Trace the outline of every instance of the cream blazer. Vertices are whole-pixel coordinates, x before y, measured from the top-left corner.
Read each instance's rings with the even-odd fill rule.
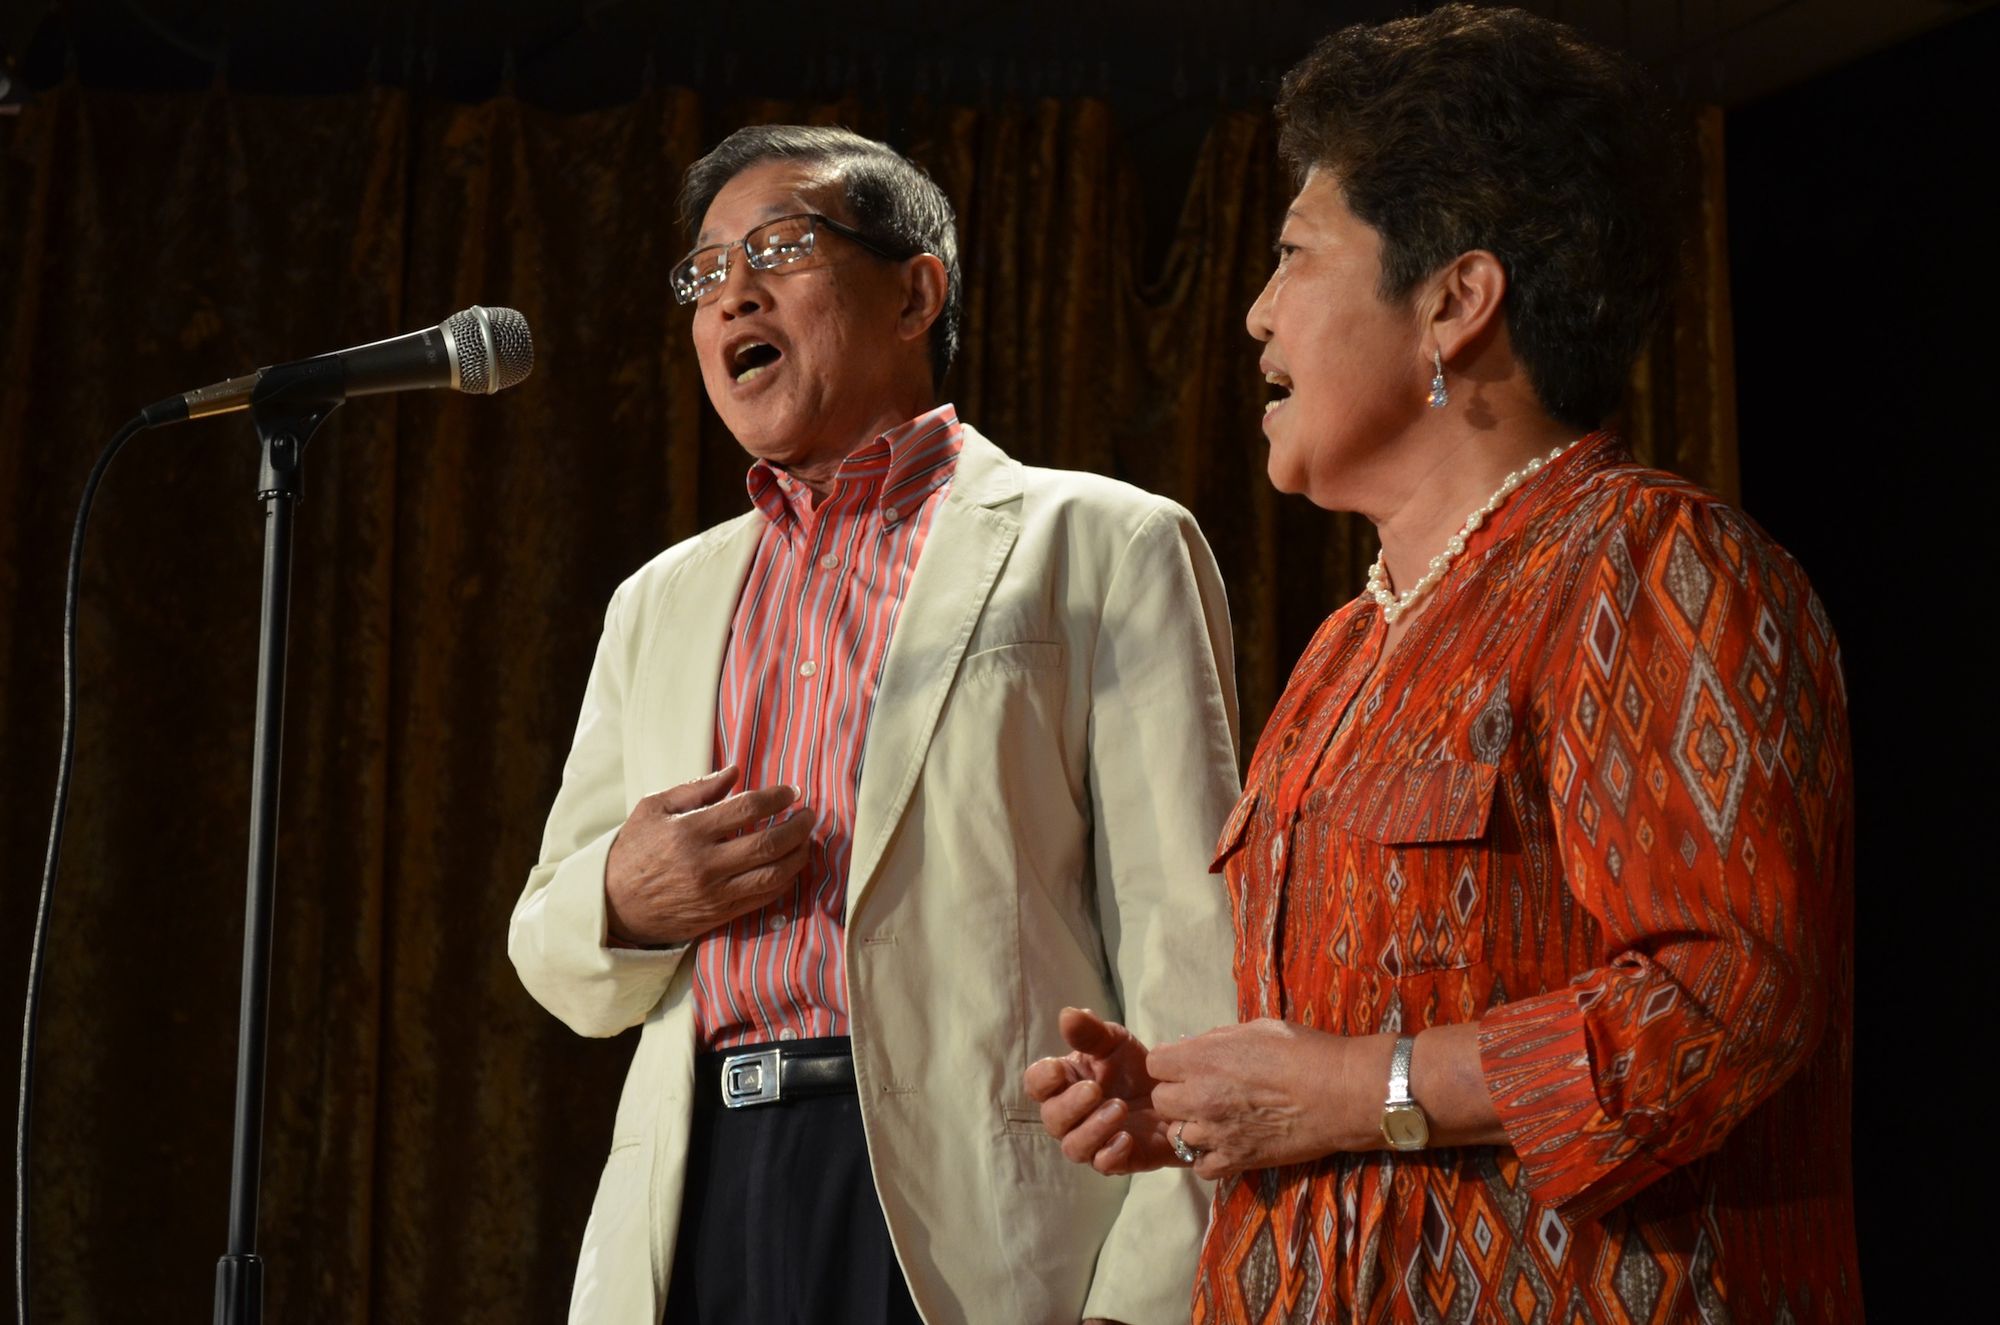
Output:
[[[893,635],[867,737],[846,903],[846,968],[861,1111],[878,1195],[913,1297],[930,1325],[1032,1325],[1101,1315],[1135,1324],[1185,1322],[1209,1193],[1183,1170],[1109,1179],[1063,1159],[1020,1084],[1031,1060],[1063,1051],[1056,1018],[1064,1004],[1093,1007],[1155,1043],[1235,1020],[1227,898],[1204,866],[1238,789],[1233,664],[1225,595],[1210,551],[1189,513],[1170,502],[1100,476],[1023,467],[968,427],[954,482],[938,512]],[[731,622],[760,528],[753,512],[665,551],[615,591],[541,853],[511,919],[509,953],[532,996],[581,1035],[607,1036],[641,1026],[579,1261],[570,1321],[654,1325],[661,1320],[681,1208],[693,1077],[692,968],[684,952],[608,949],[602,876],[610,842],[639,798],[711,772],[717,686]]]

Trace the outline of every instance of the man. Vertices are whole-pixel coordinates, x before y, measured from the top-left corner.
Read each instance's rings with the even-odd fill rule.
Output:
[[[885,146],[840,130],[761,126],[733,134],[690,170],[681,199],[697,248],[674,271],[712,403],[750,455],[751,512],[665,551],[614,594],[560,793],[510,931],[510,953],[529,991],[580,1034],[607,1035],[643,1025],[578,1267],[573,1321],[1027,1322],[1184,1320],[1207,1197],[1184,1170],[1105,1182],[1043,1145],[1037,1109],[1019,1084],[1028,1063],[1061,1043],[1052,1010],[1069,1003],[1107,1011],[1151,1043],[1232,1016],[1227,908],[1204,863],[1236,792],[1232,658],[1224,595],[1208,547],[1183,509],[1108,479],[1021,467],[936,400],[956,345],[960,284],[952,208],[924,172]]]

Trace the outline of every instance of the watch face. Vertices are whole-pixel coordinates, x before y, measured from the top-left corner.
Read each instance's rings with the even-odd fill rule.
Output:
[[[1428,1125],[1426,1117],[1420,1108],[1413,1104],[1386,1106],[1380,1128],[1389,1145],[1399,1150],[1414,1150],[1423,1148],[1428,1142]]]

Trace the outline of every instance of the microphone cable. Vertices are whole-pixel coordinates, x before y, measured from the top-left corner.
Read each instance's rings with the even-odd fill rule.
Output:
[[[15,1161],[15,1236],[16,1312],[18,1325],[28,1325],[30,1292],[29,1262],[30,1198],[29,1152],[32,1127],[32,1093],[37,1024],[49,916],[60,853],[74,754],[77,615],[83,548],[87,523],[96,490],[111,461],[133,436],[174,418],[163,402],[134,416],[116,432],[99,456],[85,484],[70,544],[63,613],[63,693],[61,743],[51,826],[34,927],[24,1010]]]

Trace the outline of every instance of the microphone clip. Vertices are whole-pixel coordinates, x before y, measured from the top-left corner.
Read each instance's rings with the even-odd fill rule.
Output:
[[[278,498],[296,500],[302,497],[302,466],[305,447],[332,412],[345,402],[345,367],[338,356],[328,355],[265,369],[252,394],[249,408],[262,448],[257,497],[265,502]]]

